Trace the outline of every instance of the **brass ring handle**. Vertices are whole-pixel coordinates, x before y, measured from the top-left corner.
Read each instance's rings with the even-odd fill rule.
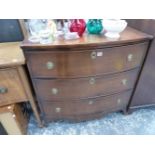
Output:
[[[120,105],[121,105],[121,99],[117,99],[117,104]]]
[[[56,88],[52,88],[51,91],[53,95],[59,94],[58,93],[58,89]]]
[[[92,85],[96,83],[96,82],[95,78],[90,78],[89,83]]]
[[[46,64],[46,68],[49,70],[54,68],[54,63],[50,61],[49,60]]]
[[[95,51],[94,50],[91,54],[91,59],[96,59],[97,55]]]
[[[0,87],[0,94],[2,94],[7,93],[8,89],[4,87]]]
[[[133,54],[129,54],[127,58],[129,62],[133,60]]]
[[[127,84],[127,79],[122,79],[122,81],[121,81],[124,86],[128,85]]]

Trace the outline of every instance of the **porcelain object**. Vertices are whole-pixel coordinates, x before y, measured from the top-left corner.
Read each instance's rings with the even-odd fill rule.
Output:
[[[48,30],[41,30],[39,34],[40,38],[40,43],[43,44],[49,44],[53,42],[53,39],[51,31],[47,29]]]
[[[113,38],[116,39],[120,37],[120,33],[125,30],[125,29],[127,26],[127,22],[124,20],[103,20],[103,25],[105,29],[106,33],[105,32],[105,36],[109,38]]]
[[[64,32],[59,30],[59,31],[56,32],[55,37],[58,39],[64,39],[64,35],[65,33]]]
[[[80,38],[79,37],[78,33],[76,32],[69,32],[65,34],[64,38],[67,40],[72,40]]]
[[[33,43],[37,43],[40,42],[40,36],[39,38],[36,34],[36,36],[30,36],[28,39],[29,41]]]

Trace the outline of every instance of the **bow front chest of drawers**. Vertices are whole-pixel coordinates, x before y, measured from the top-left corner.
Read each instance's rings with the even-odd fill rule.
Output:
[[[53,44],[45,45],[31,43],[27,40],[23,41],[21,47],[25,54],[28,67],[38,101],[42,115],[42,119],[46,122],[53,121],[51,120],[66,119],[76,121],[91,119],[96,118],[105,114],[116,111],[126,111],[127,106],[131,97],[143,62],[152,36],[150,36],[129,27],[121,34],[120,40],[109,40],[103,36],[86,35],[79,39],[70,41],[60,40],[55,40]]]

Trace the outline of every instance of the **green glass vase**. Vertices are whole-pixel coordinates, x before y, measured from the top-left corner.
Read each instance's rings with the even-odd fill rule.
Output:
[[[102,31],[103,30],[102,21],[101,19],[89,19],[86,26],[87,26],[87,31],[91,34],[100,34]]]

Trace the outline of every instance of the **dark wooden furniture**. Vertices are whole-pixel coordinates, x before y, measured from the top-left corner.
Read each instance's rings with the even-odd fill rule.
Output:
[[[134,94],[132,98],[131,103],[129,106],[129,110],[131,111],[137,108],[141,108],[145,107],[154,106],[155,104],[155,70],[154,72],[155,66],[155,39],[153,39],[151,43],[150,47],[148,51],[148,54],[145,61],[139,78]],[[132,20],[128,20],[129,25],[139,30],[149,34],[155,37],[155,20],[149,19],[130,19]]]
[[[103,36],[87,35],[77,40],[69,41],[61,40],[56,40],[53,44],[47,45],[35,44],[28,42],[28,40],[23,41],[21,47],[25,54],[28,67],[35,90],[42,114],[42,119],[46,122],[59,119],[65,119],[77,121],[82,120],[92,119],[114,111],[125,111],[134,88],[142,64],[146,54],[151,36],[136,30],[129,27],[121,34],[121,38],[117,40],[109,40]]]

